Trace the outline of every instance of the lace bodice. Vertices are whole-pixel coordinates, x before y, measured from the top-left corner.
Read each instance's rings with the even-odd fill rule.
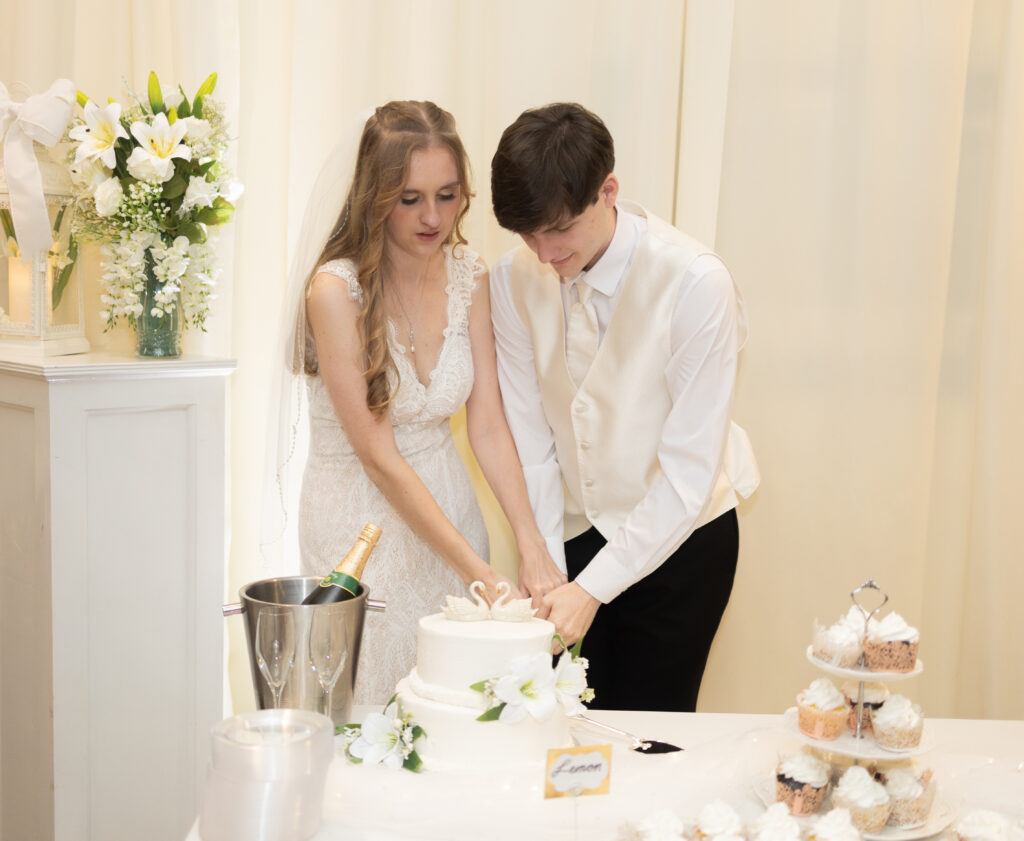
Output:
[[[446,251],[448,281],[446,285],[448,323],[437,363],[426,385],[420,382],[406,347],[400,342],[393,322],[388,322],[388,333],[392,356],[396,369],[388,373],[392,397],[390,413],[399,449],[404,453],[407,447],[429,446],[435,437],[430,431],[431,427],[444,423],[462,407],[469,395],[473,382],[473,363],[468,331],[470,306],[478,275],[484,271],[484,266],[475,253],[462,248],[458,257]],[[311,419],[337,424],[333,408],[321,377],[315,376],[309,380]],[[357,278],[355,264],[349,260],[335,260],[321,266],[318,270],[340,277],[348,283],[350,297],[362,304],[363,294]],[[337,442],[341,448],[350,447],[345,440]]]
[[[368,477],[340,425],[322,378],[318,374],[307,377],[310,425],[309,457],[303,477],[299,530],[303,573],[324,576],[341,558],[367,521],[380,525],[383,533],[368,563],[363,578],[373,597],[387,602],[386,612],[366,616],[354,702],[382,704],[390,697],[398,680],[410,671],[415,661],[417,620],[422,616],[437,612],[447,595],[467,594],[464,585],[452,569],[411,530]],[[398,450],[428,488],[446,516],[485,560],[488,556],[487,532],[468,476],[452,440],[449,419],[463,405],[471,392],[474,374],[469,331],[471,298],[483,266],[474,253],[460,248],[459,256],[446,254],[447,325],[437,364],[426,385],[421,383],[393,324],[389,322],[389,341],[395,368],[389,375],[393,398],[388,410]],[[352,300],[363,301],[353,262],[339,259],[318,269],[346,280]]]

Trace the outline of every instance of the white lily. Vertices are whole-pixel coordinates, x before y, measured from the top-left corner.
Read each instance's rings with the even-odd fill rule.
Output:
[[[550,664],[550,655],[540,653],[535,655],[514,658],[510,665],[510,673],[497,681],[494,687],[494,696],[506,704],[499,716],[499,720],[508,723],[514,723],[524,719],[527,714],[537,721],[544,721],[554,712],[557,702],[554,685],[554,671]]]
[[[368,764],[382,763],[388,767],[397,768],[401,766],[403,761],[402,752],[403,744],[401,738],[401,722],[380,713],[372,712],[363,720],[359,737],[353,742],[349,749],[350,754]]]
[[[187,126],[180,120],[171,125],[163,112],[155,116],[151,125],[141,121],[132,122],[131,132],[140,145],[134,149],[127,162],[129,173],[138,180],[165,182],[173,176],[173,158],[191,159],[191,150],[181,142],[187,131]]]
[[[584,707],[580,700],[581,696],[587,688],[586,677],[586,661],[581,659],[574,660],[567,650],[558,659],[554,672],[554,689],[556,696],[568,715],[574,715],[584,712]]]
[[[101,109],[92,100],[88,100],[84,107],[85,125],[76,126],[68,133],[72,139],[80,141],[75,158],[76,163],[89,159],[100,159],[108,168],[112,169],[116,166],[115,144],[118,139],[128,139],[128,134],[120,123],[121,105],[113,101]]]
[[[73,163],[69,168],[70,175],[74,185],[84,190],[93,191],[111,177],[112,170],[104,165],[100,159],[86,159],[80,162]]]

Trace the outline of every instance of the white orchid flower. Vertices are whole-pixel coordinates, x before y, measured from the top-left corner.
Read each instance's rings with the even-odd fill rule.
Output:
[[[554,671],[550,664],[550,655],[539,653],[535,655],[514,658],[510,665],[510,673],[497,681],[494,688],[495,697],[506,704],[499,716],[499,720],[508,723],[514,723],[523,719],[528,715],[537,721],[544,721],[554,712],[557,702],[554,685]]]
[[[181,142],[188,128],[180,119],[171,125],[163,112],[154,116],[152,125],[140,120],[131,124],[131,132],[140,145],[134,149],[127,162],[129,173],[138,180],[165,182],[171,178],[174,170],[173,158],[191,159],[191,150]]]
[[[124,198],[124,194],[119,179],[111,177],[100,184],[94,192],[94,198],[97,214],[102,217],[110,216],[117,212]]]
[[[584,712],[584,707],[579,698],[587,688],[586,675],[586,663],[579,660],[574,661],[570,653],[565,651],[558,659],[554,672],[554,689],[556,696],[568,715],[574,715]]]
[[[403,744],[401,738],[401,722],[386,716],[380,713],[372,712],[367,714],[362,724],[360,735],[349,748],[350,754],[368,764],[382,763],[389,768],[399,768],[403,761],[402,752]]]
[[[84,107],[85,125],[76,126],[68,133],[71,138],[80,142],[76,152],[75,163],[90,159],[100,159],[108,168],[113,169],[116,164],[115,145],[117,140],[128,136],[120,122],[121,106],[118,102],[112,102],[100,109],[92,100],[87,100]]]

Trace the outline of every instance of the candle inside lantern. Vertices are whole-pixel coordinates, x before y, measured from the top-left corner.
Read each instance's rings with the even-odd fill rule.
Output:
[[[27,324],[31,322],[32,314],[32,262],[24,262],[14,257],[8,257],[7,261],[8,289],[8,316],[12,322]]]

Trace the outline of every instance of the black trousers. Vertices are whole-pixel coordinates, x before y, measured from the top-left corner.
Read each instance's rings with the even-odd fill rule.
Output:
[[[589,660],[587,683],[596,691],[590,709],[694,711],[709,651],[731,593],[738,557],[738,526],[734,509],[695,530],[679,549],[658,568],[599,609],[584,639],[580,654]],[[607,542],[593,527],[565,543],[568,578],[572,581]]]

